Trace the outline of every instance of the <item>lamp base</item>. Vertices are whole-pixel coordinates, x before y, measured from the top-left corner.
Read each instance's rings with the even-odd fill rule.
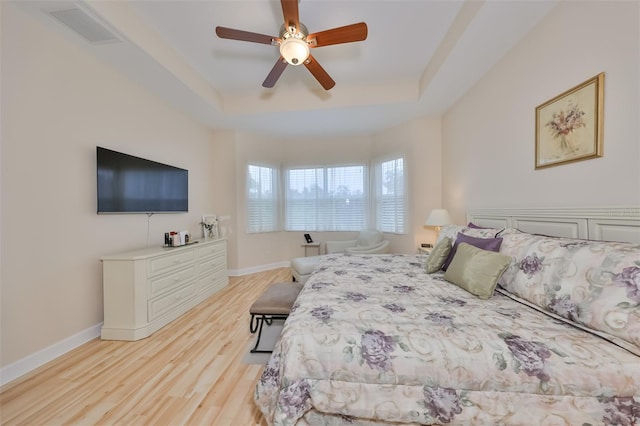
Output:
[[[438,242],[439,236],[442,226],[435,226],[436,233],[436,237],[435,242]]]

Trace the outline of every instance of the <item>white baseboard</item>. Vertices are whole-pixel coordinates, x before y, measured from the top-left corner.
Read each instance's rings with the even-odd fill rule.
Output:
[[[4,367],[0,369],[0,387],[24,375],[89,341],[100,336],[100,331],[103,323],[100,323],[93,326],[52,345]]]
[[[269,264],[248,268],[236,270],[229,269],[227,270],[228,276],[241,276],[259,272],[261,272],[279,268],[290,267],[290,261],[282,261],[275,263]]]

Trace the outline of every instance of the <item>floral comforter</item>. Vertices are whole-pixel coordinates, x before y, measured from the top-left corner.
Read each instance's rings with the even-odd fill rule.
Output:
[[[256,387],[255,400],[268,422],[274,425],[371,425],[399,423],[418,424],[502,424],[513,425],[552,424],[631,425],[640,423],[640,357],[596,336],[538,312],[498,293],[488,300],[482,300],[443,280],[441,275],[427,275],[424,271],[424,255],[328,255],[304,286],[283,329],[281,337]]]

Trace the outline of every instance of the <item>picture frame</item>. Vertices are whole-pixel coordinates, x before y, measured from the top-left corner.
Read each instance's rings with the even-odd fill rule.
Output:
[[[201,223],[203,231],[203,237],[206,239],[219,239],[219,226],[217,216],[214,214],[203,214]]]
[[[535,170],[594,158],[603,157],[603,131],[604,113],[603,109],[604,93],[604,73],[601,73],[566,91],[544,103],[536,107],[535,134]]]

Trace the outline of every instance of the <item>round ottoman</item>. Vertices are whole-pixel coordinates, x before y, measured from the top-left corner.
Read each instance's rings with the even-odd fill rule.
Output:
[[[291,268],[292,272],[293,280],[301,283],[305,283],[313,271],[315,267],[323,255],[314,256],[294,258],[291,262]]]

